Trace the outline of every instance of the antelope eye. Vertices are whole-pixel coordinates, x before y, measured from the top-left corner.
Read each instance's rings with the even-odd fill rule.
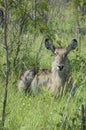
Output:
[[[55,55],[59,55],[59,52],[57,51],[55,51]]]
[[[54,54],[57,55],[58,55],[57,51],[55,49]]]
[[[63,58],[65,58],[65,54],[64,53]]]
[[[63,55],[63,59],[64,58],[67,56],[66,53]]]

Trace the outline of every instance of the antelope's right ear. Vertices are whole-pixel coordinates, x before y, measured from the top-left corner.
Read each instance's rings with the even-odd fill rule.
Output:
[[[45,39],[45,47],[50,50],[55,54],[55,47],[54,47],[52,42],[48,39]]]
[[[75,49],[76,49],[77,45],[77,40],[75,39],[73,39],[67,48],[67,54],[71,51]]]

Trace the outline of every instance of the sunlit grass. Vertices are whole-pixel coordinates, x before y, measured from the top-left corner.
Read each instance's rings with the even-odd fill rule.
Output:
[[[37,96],[35,96],[31,95],[31,96],[19,93],[18,91],[11,86],[9,87],[8,92],[8,97],[6,110],[6,114],[5,127],[8,128],[9,128],[9,130],[47,130],[57,130],[61,129],[62,130],[66,130],[70,128],[70,130],[75,129],[73,130],[77,130],[79,126],[80,129],[81,127],[81,106],[83,103],[84,105],[86,100],[85,93],[86,89],[85,84],[79,88],[76,93],[75,96],[71,97],[68,95],[64,95],[60,98],[56,99],[54,99],[54,97],[49,94],[51,93],[45,90]],[[2,103],[0,101],[0,108],[2,107]],[[3,95],[1,94],[2,95],[1,98],[3,98]],[[73,121],[74,119],[74,123]]]

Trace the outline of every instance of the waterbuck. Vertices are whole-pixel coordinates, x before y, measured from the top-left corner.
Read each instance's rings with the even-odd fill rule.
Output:
[[[70,63],[68,57],[67,57],[69,53],[70,52],[76,48],[77,46],[77,40],[75,39],[73,39],[69,45],[67,46],[69,47],[63,48],[56,48],[49,39],[46,39],[45,42],[45,47],[50,50],[51,50],[51,51],[54,55],[54,61],[52,63],[52,67],[51,71],[43,69],[44,70],[30,70],[26,71],[22,77],[20,79],[18,83],[18,88],[20,91],[24,91],[25,89],[25,91],[29,90],[29,91],[34,93],[35,95],[40,91],[43,86],[47,88],[48,89],[50,89],[53,94],[57,97],[57,96],[62,94],[63,89],[66,88],[66,90],[70,89],[71,85],[70,84],[70,69],[71,71],[70,67]]]

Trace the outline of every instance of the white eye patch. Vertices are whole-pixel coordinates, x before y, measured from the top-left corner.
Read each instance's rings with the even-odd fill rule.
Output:
[[[57,53],[55,49],[54,53],[56,56]]]

